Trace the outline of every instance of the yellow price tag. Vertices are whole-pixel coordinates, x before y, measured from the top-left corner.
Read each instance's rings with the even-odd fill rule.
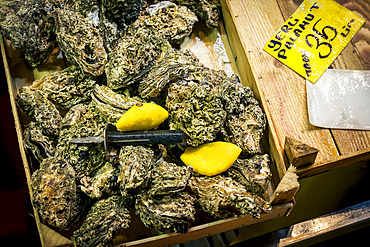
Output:
[[[339,4],[331,0],[305,0],[293,14],[280,28],[267,43],[263,49],[267,52],[308,80],[315,83],[319,78],[332,63],[362,26],[365,20]]]

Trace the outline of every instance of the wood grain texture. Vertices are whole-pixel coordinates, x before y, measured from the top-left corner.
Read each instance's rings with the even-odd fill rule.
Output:
[[[300,185],[298,181],[298,177],[296,174],[296,168],[294,165],[290,165],[290,166],[274,192],[270,200],[271,205],[286,203],[291,202],[294,200],[295,193],[296,194],[299,189]]]
[[[280,247],[285,246],[309,246],[320,242],[355,230],[370,225],[370,200],[326,215],[325,215],[309,220],[296,224],[291,226],[287,237],[280,239],[278,246]]]
[[[370,0],[335,0],[340,4],[365,19],[366,21],[364,25],[333,63],[333,67],[337,69],[364,70],[370,70],[370,64],[370,4]],[[370,131],[348,130],[338,130],[332,129],[331,132],[336,143],[340,155],[352,153],[370,147]],[[277,0],[282,14],[285,20],[289,18],[303,1],[304,0]]]
[[[230,12],[230,16],[235,25],[236,31],[240,39],[243,50],[246,55],[248,64],[238,64],[239,71],[245,71],[255,79],[248,82],[257,93],[269,121],[270,139],[272,135],[275,147],[279,157],[284,157],[283,149],[285,137],[289,136],[305,143],[320,150],[319,154],[317,155],[316,162],[323,162],[339,155],[330,131],[327,129],[319,129],[309,124],[308,119],[306,97],[305,80],[289,68],[279,62],[265,51],[263,51],[263,47],[284,21],[280,8],[276,1],[272,0],[261,1],[253,0],[248,1],[236,0],[225,0]],[[229,28],[225,20],[226,29],[229,35]]]
[[[370,163],[369,161],[370,159],[370,147],[365,149],[336,157],[330,160],[303,167],[296,171],[300,179],[317,175],[318,174],[343,167],[362,162],[366,162]]]
[[[43,234],[43,242],[45,247],[56,247],[54,246],[63,247],[73,247],[74,245],[72,241],[64,236],[45,225],[44,224],[40,224],[41,226],[41,230]]]
[[[298,168],[299,167],[310,164],[313,164],[319,151],[318,149],[309,146],[305,144],[287,136],[285,140],[285,142],[284,149],[290,163],[291,164]]]
[[[193,227],[190,228],[188,232],[184,234],[170,233],[156,236],[134,241],[124,243],[116,246],[117,247],[125,247],[132,246],[143,247],[170,246],[175,244],[184,243],[193,240],[223,232],[233,229],[250,225],[279,217],[285,216],[290,211],[293,206],[293,202],[284,204],[273,206],[271,213],[267,214],[261,214],[261,217],[258,219],[252,219],[249,215],[211,222],[211,223]]]

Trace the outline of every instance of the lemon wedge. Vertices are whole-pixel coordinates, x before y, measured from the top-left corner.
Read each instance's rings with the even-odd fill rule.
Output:
[[[169,114],[167,110],[160,106],[156,104],[152,103],[144,103],[139,105],[135,105],[125,112],[120,119],[116,122],[116,128],[121,131],[149,130],[158,127],[162,122],[168,118]]]
[[[228,169],[235,162],[242,150],[237,145],[227,142],[216,141],[211,143],[203,144],[199,146],[194,148],[188,147],[185,151],[179,158],[187,165],[192,166],[194,171],[202,175],[212,176],[220,173]]]

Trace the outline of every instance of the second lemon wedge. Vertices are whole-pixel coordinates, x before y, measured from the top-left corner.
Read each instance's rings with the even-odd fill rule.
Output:
[[[234,144],[226,142],[218,141],[214,142],[201,145],[195,148],[188,147],[185,151],[179,158],[187,165],[192,166],[194,171],[202,175],[212,176],[220,173],[226,170],[235,162],[242,150]]]

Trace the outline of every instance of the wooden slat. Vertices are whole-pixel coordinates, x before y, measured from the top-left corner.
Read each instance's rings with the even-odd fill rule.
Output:
[[[284,65],[279,62],[265,51],[263,51],[263,47],[284,21],[284,18],[280,11],[279,6],[275,0],[267,0],[263,1],[253,0],[246,1],[238,0],[223,0],[222,2],[228,6],[230,16],[235,26],[235,31],[240,38],[241,45],[243,52],[239,50],[233,53],[238,53],[237,64],[240,72],[244,71],[245,75],[241,72],[242,79],[246,79],[251,84],[251,88],[255,90],[268,118],[269,123],[271,151],[275,159],[278,158],[280,163],[284,158],[284,142],[286,135],[294,138],[320,150],[319,154],[317,155],[316,162],[323,162],[331,159],[339,155],[335,143],[329,130],[317,128],[309,124],[308,119],[306,97],[305,80],[296,73]],[[232,25],[225,20],[226,29],[230,39],[233,35]],[[238,63],[239,55],[244,53],[247,59]],[[233,49],[236,47],[232,44]]]
[[[33,198],[32,189],[30,184],[31,176],[31,172],[26,153],[25,153],[22,136],[23,136],[21,122],[18,114],[16,102],[15,103],[16,90],[14,87],[12,78],[7,60],[3,38],[0,35],[0,41],[2,57],[4,65],[5,72],[7,80],[9,96],[10,96],[10,100],[15,126],[21,156],[23,163],[28,188],[30,196],[31,202],[32,204]],[[32,205],[34,213],[34,218],[35,218],[38,231],[40,237],[41,245],[44,246],[44,242],[43,240],[42,233],[40,225],[40,220],[39,216],[37,212]]]
[[[320,241],[329,239],[370,225],[370,200],[356,205],[313,219],[299,223],[290,227],[288,237],[281,239],[278,246],[308,246],[320,242]]]
[[[363,69],[368,70],[370,69],[370,34],[369,36],[370,28],[370,0],[335,0],[343,6],[352,11],[366,20],[364,25],[355,36],[351,42],[355,48],[355,52],[357,53],[360,58],[362,63]]]
[[[338,3],[364,18],[366,22],[359,32],[355,35],[353,39],[342,52],[333,63],[333,67],[337,69],[364,70],[370,69],[370,19],[369,15],[370,11],[370,0],[337,0]],[[331,131],[337,146],[340,155],[345,154],[349,154],[370,147],[370,131],[348,130],[340,130],[332,129]],[[299,6],[303,0],[296,1],[290,0],[277,0],[282,13],[285,20],[289,18]]]
[[[353,164],[370,160],[370,146],[369,148],[336,157],[330,160],[303,167],[297,170],[297,175],[298,175],[300,179],[307,177],[313,176],[321,173],[336,169]]]
[[[370,0],[338,0],[337,2],[364,18],[366,21],[364,25],[354,37],[351,43],[346,48],[334,63],[334,67],[338,69],[365,70],[370,70]],[[336,142],[338,148],[341,154],[347,154],[368,148],[370,147],[370,131],[335,130],[331,130]]]
[[[219,233],[238,228],[261,222],[283,216],[287,214],[293,206],[293,203],[289,203],[285,204],[279,205],[273,207],[272,212],[268,214],[262,214],[258,220],[252,218],[248,215],[246,216],[216,221],[211,223],[193,227],[189,229],[188,233],[182,234],[170,233],[125,243],[115,246],[118,247],[139,246],[142,247],[146,246],[150,247],[163,246],[170,246],[175,244],[184,243],[193,240]]]

